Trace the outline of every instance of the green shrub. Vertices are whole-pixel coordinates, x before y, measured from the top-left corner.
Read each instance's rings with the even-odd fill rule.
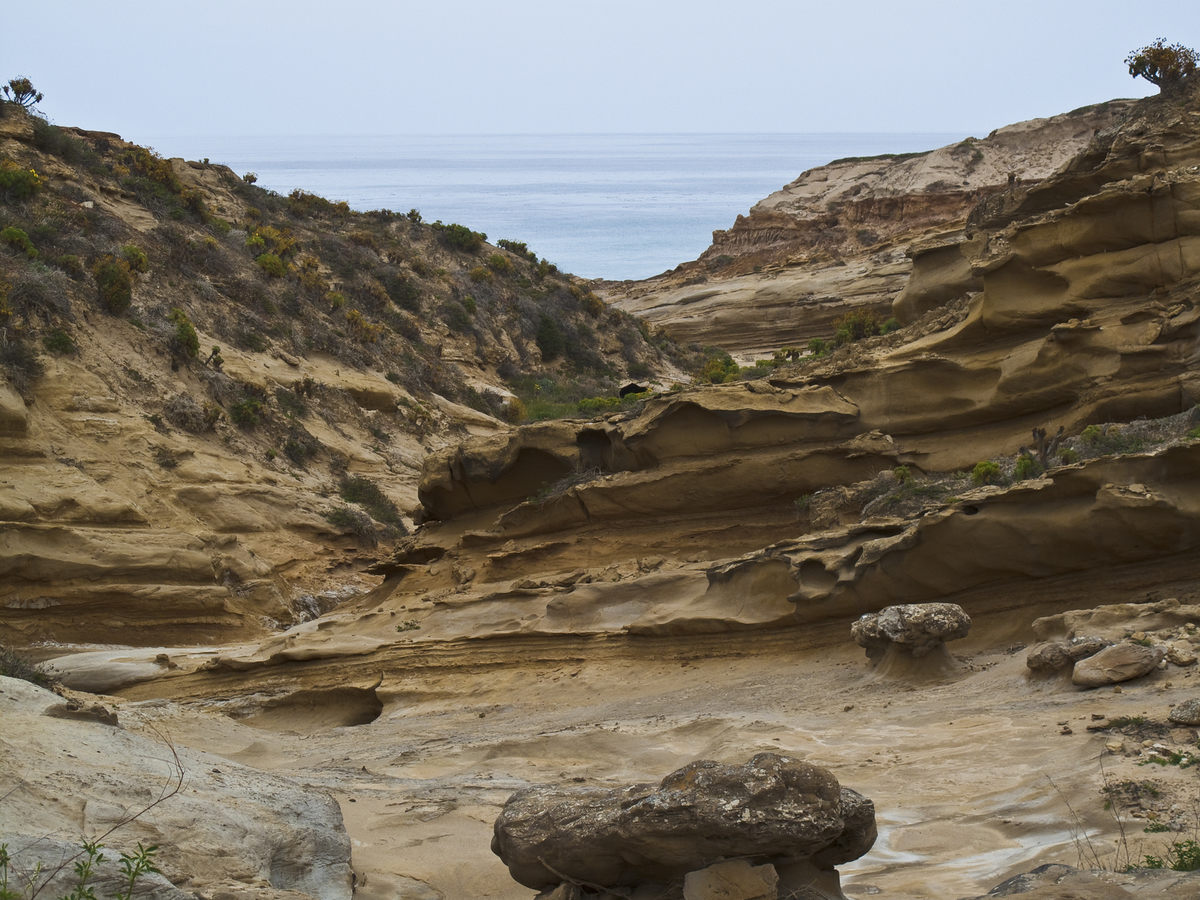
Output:
[[[491,270],[484,266],[478,266],[472,268],[468,273],[468,277],[474,282],[489,282],[493,280],[493,275]]]
[[[11,102],[27,110],[30,109],[44,98],[43,94],[35,89],[30,79],[24,76],[17,76],[0,88],[7,102]]]
[[[52,261],[55,265],[70,277],[75,280],[81,280],[85,278],[87,273],[83,262],[78,255],[71,254],[65,254]]]
[[[97,262],[93,269],[93,276],[97,285],[98,297],[101,305],[109,314],[120,315],[128,309],[132,301],[132,291],[133,279],[127,263],[107,254]]]
[[[277,254],[269,252],[264,252],[255,257],[255,262],[268,277],[275,278],[282,278],[286,273],[286,265]]]
[[[42,337],[43,347],[48,351],[57,355],[75,354],[77,348],[73,340],[68,333],[61,329],[55,329]]]
[[[443,244],[449,248],[469,252],[477,251],[488,236],[483,233],[473,231],[465,226],[457,224],[444,225],[440,221],[434,223],[432,227]]]
[[[1195,840],[1188,839],[1174,841],[1168,846],[1165,858],[1153,855],[1146,855],[1142,863],[1142,867],[1156,869],[1171,869],[1177,871],[1193,871],[1200,870],[1200,845]]]
[[[180,307],[173,307],[169,314],[169,319],[176,327],[171,343],[172,343],[172,351],[189,359],[197,358],[199,350],[199,340],[196,330],[185,312]]]
[[[834,342],[836,346],[841,346],[879,333],[879,325],[875,312],[860,309],[850,311],[838,318],[834,323],[835,333]]]
[[[976,463],[971,474],[972,481],[975,485],[996,484],[1000,482],[1002,478],[1002,473],[1000,467],[997,463],[985,460]]]
[[[363,476],[347,475],[342,478],[339,493],[343,500],[360,505],[377,521],[403,529],[405,525],[397,507],[378,487],[373,481]]]
[[[539,319],[535,339],[544,361],[550,362],[562,355],[566,348],[566,339],[561,327],[552,317],[546,314],[542,314]]]
[[[457,300],[450,300],[441,306],[441,318],[452,331],[462,334],[470,333],[472,326],[472,315],[463,303]]]
[[[725,383],[736,380],[740,372],[739,367],[729,354],[723,351],[718,351],[707,358],[696,375],[697,381],[715,384]]]
[[[1035,477],[1041,473],[1041,468],[1037,461],[1031,455],[1023,454],[1017,458],[1014,470],[1014,479],[1019,480],[1024,480]]]
[[[26,200],[31,197],[42,186],[42,180],[33,168],[25,168],[10,160],[0,160],[0,199],[7,203]]]
[[[261,422],[263,414],[263,404],[257,398],[246,396],[231,405],[229,412],[230,417],[234,424],[243,429],[253,429]]]
[[[121,257],[127,264],[131,272],[141,274],[146,273],[149,269],[149,263],[146,254],[139,248],[135,245],[129,244],[123,247],[121,251]]]
[[[500,274],[508,274],[512,272],[514,268],[510,259],[502,253],[493,253],[488,256],[486,263],[489,269]]]
[[[826,355],[829,349],[826,340],[818,337],[810,339],[807,345],[807,349],[811,355],[818,357]]]
[[[36,259],[39,253],[24,230],[15,226],[8,226],[0,231],[0,242],[23,254],[31,259]]]

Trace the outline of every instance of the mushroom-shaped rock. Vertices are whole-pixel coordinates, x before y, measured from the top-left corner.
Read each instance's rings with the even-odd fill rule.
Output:
[[[1146,675],[1157,667],[1165,655],[1164,649],[1158,646],[1147,647],[1129,640],[1125,640],[1108,647],[1093,655],[1077,662],[1072,673],[1072,683],[1082,687],[1097,687],[1126,681]]]
[[[503,860],[515,880],[534,889],[547,889],[567,880],[605,886],[680,883],[687,874],[726,859],[741,858],[754,864],[808,862],[824,869],[857,858],[871,847],[877,835],[872,801],[841,785],[828,770],[774,753],[762,753],[740,766],[703,760],[691,763],[664,778],[659,785],[639,784],[621,788],[534,786],[516,793],[508,801],[495,823],[492,850]]]
[[[889,648],[897,648],[914,658],[922,657],[943,646],[946,641],[962,638],[968,634],[971,622],[970,617],[960,605],[947,603],[927,603],[892,606],[875,613],[863,615],[851,626],[851,633],[856,643],[863,647],[870,658],[876,660],[881,659]]]

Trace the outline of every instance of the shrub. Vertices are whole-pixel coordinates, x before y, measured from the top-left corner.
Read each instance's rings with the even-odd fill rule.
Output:
[[[45,314],[69,316],[71,311],[68,288],[71,282],[63,273],[38,266],[33,266],[18,274],[8,294],[9,304],[14,311],[19,310],[28,315],[34,312]]]
[[[1041,468],[1037,461],[1031,456],[1023,453],[1016,461],[1014,472],[1014,478],[1017,480],[1025,480],[1036,476],[1040,474]]]
[[[1125,60],[1131,77],[1140,77],[1158,86],[1163,92],[1177,87],[1185,80],[1196,72],[1198,59],[1196,51],[1180,44],[1167,44],[1164,38],[1159,38],[1154,42],[1130,53]]]
[[[441,318],[452,331],[462,334],[469,333],[472,326],[472,314],[462,302],[455,300],[451,300],[442,305],[441,312]]]
[[[566,348],[566,338],[560,326],[553,318],[546,314],[542,314],[539,319],[535,339],[544,361],[551,361],[561,356]]]
[[[1000,482],[1002,475],[1000,467],[997,463],[987,460],[976,463],[971,474],[972,482],[976,485],[995,484]]]
[[[475,282],[490,282],[493,278],[492,272],[489,268],[482,266],[478,266],[471,269],[468,274],[469,278]]]
[[[807,345],[807,348],[810,354],[817,357],[824,356],[828,351],[828,343],[823,339],[818,337],[810,339]]]
[[[736,380],[740,372],[739,367],[729,354],[723,351],[718,351],[706,359],[696,376],[698,381],[716,384],[725,383]]]
[[[377,521],[403,529],[405,525],[397,507],[378,487],[373,481],[363,476],[347,476],[342,477],[339,493],[343,500],[360,505]]]
[[[198,356],[199,348],[199,340],[196,330],[185,312],[180,307],[173,307],[170,312],[169,319],[176,327],[171,342],[172,352],[192,360]]]
[[[15,226],[9,226],[0,231],[0,242],[23,254],[32,260],[37,258],[38,252],[24,230]]]
[[[283,261],[277,254],[269,252],[265,252],[260,254],[255,258],[255,262],[266,275],[272,278],[282,278],[286,273],[286,267]]]
[[[488,256],[486,263],[489,269],[500,274],[508,274],[512,272],[514,268],[512,262],[508,257],[500,253],[493,253]]]
[[[34,381],[44,373],[44,367],[33,348],[22,340],[6,339],[0,335],[0,370],[5,373],[13,387],[23,396],[27,396]]]
[[[120,315],[128,309],[132,301],[132,276],[127,263],[107,254],[99,260],[93,268],[93,276],[97,286],[98,298],[102,307],[111,314]]]
[[[7,100],[20,106],[25,109],[29,109],[41,101],[44,96],[41,92],[37,91],[28,77],[19,76],[12,79],[0,89]]]
[[[0,645],[0,675],[26,681],[40,686],[49,688],[58,681],[53,672],[41,664],[37,664],[18,652],[4,645]]]
[[[73,340],[68,333],[61,329],[55,329],[42,337],[43,347],[49,352],[59,355],[73,354],[77,348]]]
[[[135,245],[129,244],[121,248],[121,257],[127,264],[131,272],[141,274],[146,273],[149,269],[149,263],[146,254],[139,248]]]
[[[853,310],[836,319],[834,323],[835,333],[834,342],[836,346],[841,346],[879,333],[879,325],[876,315],[869,310]]]
[[[0,198],[5,202],[21,201],[29,198],[41,187],[42,181],[35,170],[24,168],[11,160],[5,159],[0,162]]]
[[[71,278],[75,280],[83,280],[86,276],[86,269],[82,261],[79,256],[72,254],[65,254],[52,261],[53,263]]]
[[[359,310],[351,308],[346,313],[346,320],[350,328],[352,336],[361,343],[373,343],[378,341],[384,330],[382,325],[370,322]]]
[[[432,226],[442,243],[449,248],[469,252],[477,251],[486,239],[487,235],[483,233],[473,231],[465,226],[457,224],[444,225],[439,221]]]
[[[247,396],[233,403],[230,408],[229,413],[231,420],[240,428],[249,430],[255,428],[261,421],[263,413],[263,403],[256,398]]]

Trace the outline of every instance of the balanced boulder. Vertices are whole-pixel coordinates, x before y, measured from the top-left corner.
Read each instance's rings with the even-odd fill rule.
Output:
[[[520,884],[542,890],[566,881],[606,886],[681,883],[687,874],[727,859],[741,858],[755,865],[806,862],[823,869],[860,857],[874,844],[876,829],[873,803],[856,792],[842,787],[828,770],[774,753],[761,753],[742,766],[703,760],[692,763],[665,777],[659,785],[639,784],[621,788],[534,786],[512,795],[496,821],[492,848]]]
[[[890,606],[876,613],[863,615],[851,626],[851,634],[856,643],[864,648],[869,658],[876,660],[882,658],[889,648],[895,648],[914,658],[922,657],[943,646],[946,641],[964,637],[969,633],[971,619],[961,606],[948,603],[925,603]]]

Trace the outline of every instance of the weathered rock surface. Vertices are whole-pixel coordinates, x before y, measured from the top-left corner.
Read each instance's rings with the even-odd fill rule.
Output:
[[[1011,878],[998,885],[986,894],[965,900],[985,900],[996,897],[1022,896],[1031,900],[1123,900],[1135,897],[1191,898],[1200,894],[1200,874],[1193,872],[1178,872],[1167,869],[1137,869],[1121,872],[1079,869],[1068,865],[1055,863],[1037,867],[1031,871]]]
[[[924,232],[957,232],[974,206],[984,197],[1008,193],[1050,175],[1088,145],[1097,131],[1110,127],[1129,111],[1132,101],[1115,101],[1061,115],[1006,126],[979,140],[972,138],[930,152],[837,161],[808,171],[758,203],[729,229],[713,233],[713,244],[697,261],[647,281],[608,285],[607,299],[616,306],[636,313],[682,340],[718,345],[736,354],[757,355],[790,345],[803,346],[810,338],[831,336],[833,320],[850,309],[868,307],[883,312],[908,281],[912,266],[904,248]]]
[[[1157,646],[1149,647],[1130,641],[1122,641],[1077,662],[1073,668],[1072,683],[1082,687],[1097,687],[1124,682],[1144,676],[1154,670],[1165,656],[1164,648]]]
[[[878,612],[864,615],[854,622],[850,634],[857,644],[866,650],[868,657],[875,659],[881,658],[889,648],[895,648],[914,658],[920,658],[941,647],[948,641],[966,637],[969,632],[971,621],[964,609],[956,604],[944,603],[923,603],[888,607]]]
[[[871,848],[877,834],[871,801],[840,785],[828,770],[772,753],[762,753],[741,766],[699,760],[667,776],[658,786],[645,784],[616,789],[532,787],[513,795],[496,821],[492,848],[519,883],[541,889],[568,880],[611,886],[672,882],[721,860],[735,857],[757,862],[809,861],[823,869],[857,858]]]
[[[1032,648],[1027,656],[1026,665],[1033,672],[1041,674],[1057,672],[1073,666],[1075,662],[1093,655],[1108,646],[1111,642],[1098,637],[1080,636],[1067,641],[1049,641],[1041,643]]]
[[[1190,726],[1200,725],[1200,698],[1191,698],[1180,703],[1171,709],[1168,718],[1174,723]]]
[[[23,870],[56,859],[60,841],[98,838],[116,827],[102,842],[112,851],[134,852],[137,842],[160,845],[158,866],[173,885],[275,900],[303,896],[332,900],[351,897],[350,845],[336,801],[324,792],[217,757],[169,744],[161,734],[144,735],[115,726],[113,722],[68,715],[59,696],[26,682],[0,676],[0,698],[5,726],[0,736],[0,783],[8,786],[0,810],[0,837]],[[153,896],[174,899],[185,895],[159,884]],[[171,794],[181,778],[183,789]]]

